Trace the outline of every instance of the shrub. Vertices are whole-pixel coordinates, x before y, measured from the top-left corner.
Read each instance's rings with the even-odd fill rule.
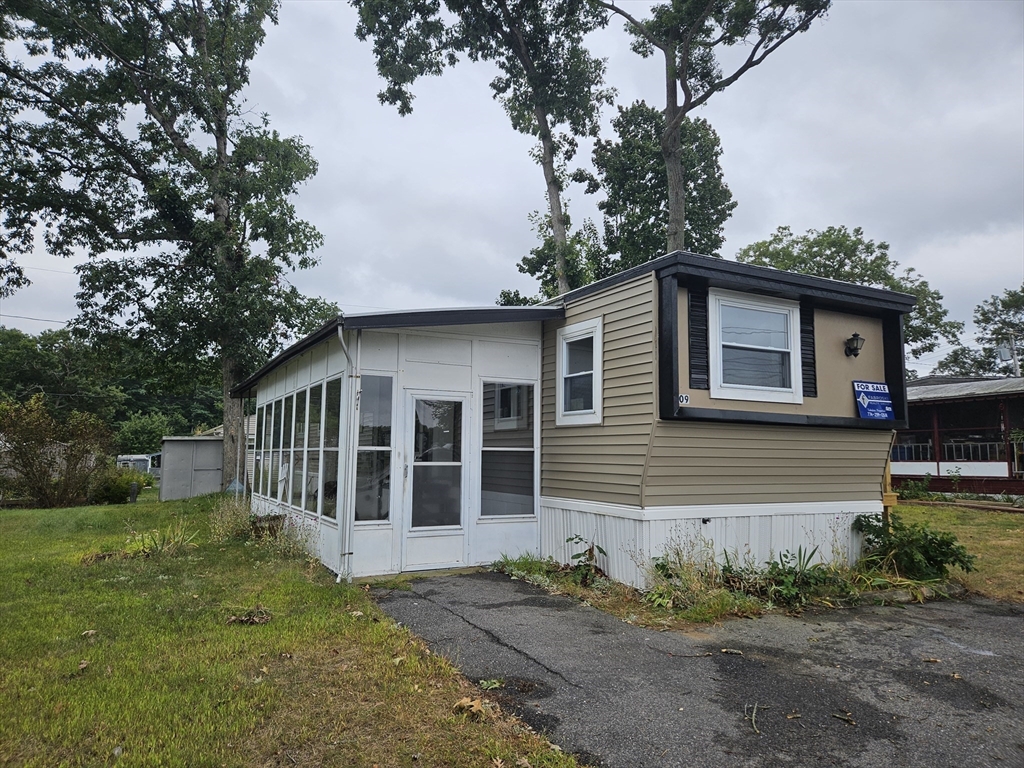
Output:
[[[902,482],[898,489],[900,496],[905,499],[926,499],[930,497],[929,487],[932,477],[930,474],[925,474],[921,480],[906,480]]]
[[[878,570],[892,572],[905,579],[924,580],[942,579],[948,576],[948,566],[958,566],[969,572],[973,570],[975,558],[958,541],[954,534],[935,530],[924,524],[905,524],[896,512],[890,515],[890,525],[886,527],[880,515],[858,515],[854,520],[853,529],[864,535],[863,563]]]
[[[63,507],[75,505],[85,499],[93,477],[104,468],[104,457],[109,440],[109,433],[101,421],[93,415],[76,412],[58,419],[51,413],[42,395],[35,395],[26,403],[0,403],[0,450],[4,466],[0,471],[0,490],[16,495],[28,496],[38,507]]]

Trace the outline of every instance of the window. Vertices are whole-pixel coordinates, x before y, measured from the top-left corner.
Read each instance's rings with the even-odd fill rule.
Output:
[[[601,424],[602,396],[602,322],[599,318],[560,328],[557,335],[556,364],[556,374],[558,386],[556,421],[557,425]]]
[[[392,378],[386,376],[362,375],[359,411],[359,422],[355,490],[355,521],[388,521],[390,509],[392,395]]]
[[[262,469],[263,447],[263,439],[265,412],[265,406],[260,405],[257,410],[256,431],[253,447],[253,467],[252,488],[253,493],[258,494],[262,493]]]
[[[304,507],[307,512],[317,513],[320,494],[320,474],[322,434],[321,427],[323,384],[318,384],[309,389],[309,394],[306,469]]]
[[[339,489],[339,448],[341,401],[341,378],[336,378],[326,383],[324,408],[323,457],[322,516],[336,519]]]
[[[535,511],[534,457],[535,453],[534,409],[533,401],[534,385],[483,382],[483,430],[481,450],[480,514],[483,518],[518,515],[533,515]],[[518,409],[516,417],[502,417],[510,403]],[[510,425],[509,420],[517,422]]]
[[[295,408],[291,488],[291,498],[290,502],[292,506],[301,508],[303,504],[305,447],[307,391],[301,390],[295,394]]]
[[[791,403],[803,403],[800,361],[799,305],[794,302],[726,292],[710,292],[709,297],[709,328],[712,398]]]

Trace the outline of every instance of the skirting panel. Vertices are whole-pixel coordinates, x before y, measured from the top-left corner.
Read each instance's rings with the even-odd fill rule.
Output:
[[[721,561],[725,552],[742,560],[749,558],[760,565],[786,551],[795,553],[800,546],[806,551],[817,546],[816,560],[854,562],[859,552],[860,540],[851,527],[855,515],[882,513],[881,501],[822,502],[785,505],[705,505],[689,507],[639,508],[572,500],[540,497],[541,555],[565,563],[588,545],[565,541],[577,535],[604,548],[608,555],[598,557],[598,564],[611,578],[639,587],[645,586],[650,560],[677,545],[685,548],[706,541]]]

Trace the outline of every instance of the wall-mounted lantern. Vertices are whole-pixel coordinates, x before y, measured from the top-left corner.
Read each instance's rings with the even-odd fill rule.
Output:
[[[855,332],[852,336],[845,341],[845,352],[846,356],[850,356],[857,357],[864,345],[865,339]]]

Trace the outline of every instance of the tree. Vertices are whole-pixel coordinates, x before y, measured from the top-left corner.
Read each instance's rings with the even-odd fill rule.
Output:
[[[974,348],[966,346],[957,346],[936,365],[930,374],[965,377],[1010,376],[1014,374],[1012,364],[1001,362],[995,349],[991,347]]]
[[[104,374],[104,364],[89,344],[65,329],[44,331],[35,337],[17,330],[0,327],[0,396],[23,403],[35,395],[43,395],[49,409],[59,418],[68,417],[73,410],[95,415],[108,424],[114,418],[126,400],[126,394]]]
[[[811,229],[804,235],[794,235],[789,227],[782,226],[767,240],[756,242],[740,250],[737,256],[738,262],[772,267],[784,270],[897,291],[916,296],[917,303],[912,311],[904,320],[904,333],[909,353],[913,358],[935,350],[942,339],[957,345],[964,323],[948,320],[948,311],[942,305],[942,294],[935,290],[911,267],[898,272],[899,263],[890,258],[888,243],[866,240],[861,228],[831,227],[821,231]]]
[[[172,435],[176,432],[169,418],[162,413],[149,413],[135,412],[126,420],[120,424],[114,440],[117,451],[121,454],[146,454],[155,453],[160,450],[163,436]]]
[[[310,267],[322,238],[313,226],[297,217],[291,198],[317,168],[309,149],[298,137],[283,138],[243,101],[250,63],[264,40],[264,25],[276,22],[278,0],[94,0],[8,0],[0,14],[0,89],[5,101],[0,116],[0,173],[8,182],[0,187],[5,243],[30,248],[38,225],[48,251],[65,257],[83,248],[92,259],[80,268],[79,327],[93,337],[137,337],[160,362],[176,365],[187,374],[193,361],[216,360],[223,396],[225,485],[232,480],[240,443],[242,403],[227,396],[230,389],[282,345],[308,303],[283,277],[287,270]],[[27,55],[12,53],[23,43]]]
[[[932,373],[965,376],[1020,376],[1020,360],[1024,355],[1024,284],[1019,290],[1006,289],[1002,295],[994,295],[979,304],[974,311],[974,323],[979,332],[976,339],[981,348],[957,347],[939,362]],[[997,347],[1004,347],[1010,360],[1002,360]]]
[[[604,215],[604,242],[608,252],[617,256],[612,270],[619,271],[641,264],[662,254],[666,243],[669,217],[667,172],[661,149],[665,115],[639,100],[627,108],[620,107],[612,125],[618,140],[600,140],[594,145],[593,160],[597,176],[585,172],[576,174],[575,179],[588,182],[587,193],[604,190],[607,198],[597,204]],[[717,255],[724,241],[723,227],[737,205],[724,181],[719,159],[722,152],[718,135],[706,120],[683,118],[679,127],[686,216],[684,231],[689,250],[706,255]]]
[[[569,291],[568,231],[561,194],[564,183],[559,165],[574,156],[577,136],[597,136],[600,104],[610,103],[612,93],[602,88],[605,68],[604,61],[592,56],[583,44],[584,35],[606,24],[607,16],[586,0],[443,0],[447,18],[438,0],[350,0],[361,16],[356,35],[361,40],[372,39],[378,71],[387,84],[379,96],[381,103],[396,105],[403,116],[412,112],[412,84],[423,75],[438,75],[463,53],[472,61],[487,61],[496,65],[500,73],[490,84],[493,93],[505,109],[515,130],[537,137],[540,145],[537,157],[544,173],[554,251],[554,277],[560,293]],[[557,134],[558,126],[567,126],[569,134]]]
[[[517,292],[502,291],[497,303],[520,301],[534,304],[586,285],[613,272],[595,225],[588,219],[578,231],[572,233],[571,220],[567,211],[563,211],[563,217],[568,238],[564,247],[560,248],[554,234],[550,216],[535,212],[529,217],[542,244],[530,250],[530,255],[523,258],[517,266],[520,272],[538,278],[540,282],[540,296],[528,299]],[[559,253],[564,254],[562,272],[558,271],[558,261],[556,257]]]
[[[805,30],[830,7],[831,0],[675,0],[652,7],[650,19],[640,20],[611,0],[594,0],[597,5],[621,17],[633,39],[631,49],[646,59],[659,50],[664,59],[666,101],[660,143],[666,170],[668,194],[668,219],[666,237],[668,252],[685,249],[686,186],[682,124],[688,114],[708,101],[713,94],[726,88],[797,34]],[[749,52],[727,76],[723,72],[716,55],[721,47],[744,46]]]
[[[36,394],[25,403],[0,402],[0,435],[2,439],[2,458],[5,468],[0,473],[0,491],[26,495],[37,505],[44,508],[70,506],[85,500],[91,478],[103,467],[109,433],[97,417],[74,411],[64,417],[58,417],[50,411],[42,395]]]

